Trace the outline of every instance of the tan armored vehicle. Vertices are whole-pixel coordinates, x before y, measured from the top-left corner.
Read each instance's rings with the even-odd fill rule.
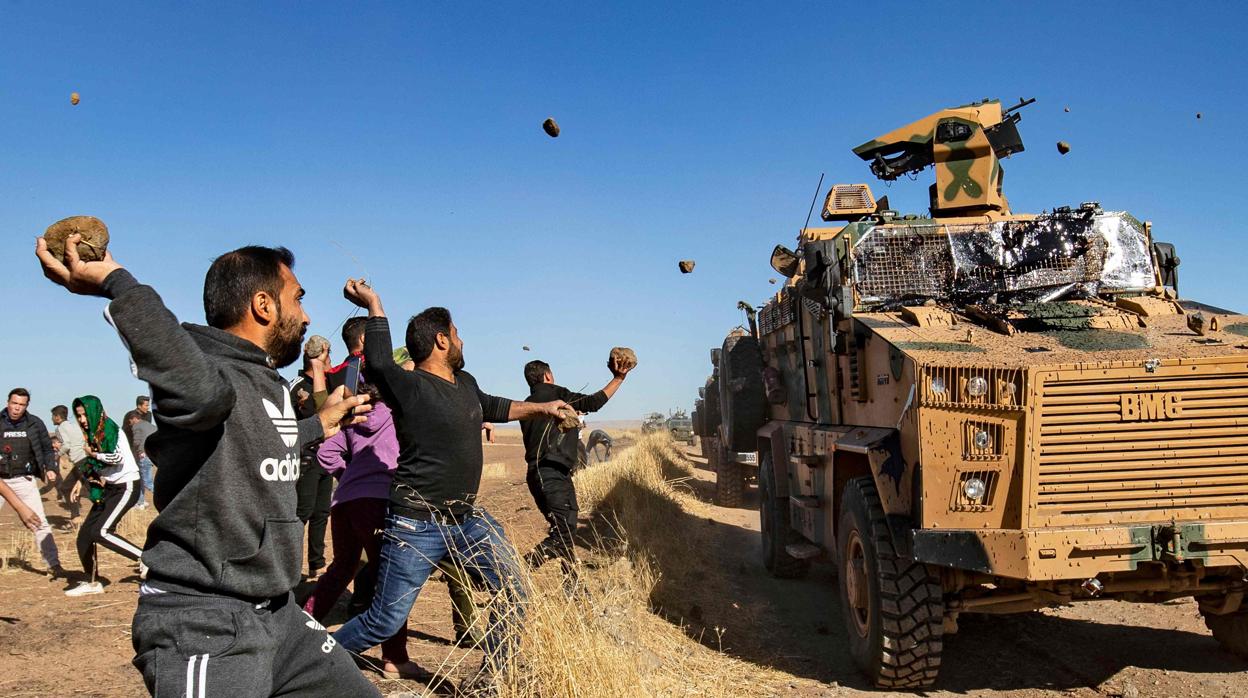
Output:
[[[836,563],[849,647],[856,663],[879,687],[924,688],[937,679],[944,635],[955,631],[960,613],[1015,613],[1098,598],[1154,602],[1193,596],[1215,637],[1230,650],[1248,657],[1248,607],[1242,606],[1248,557],[1248,317],[1179,299],[1174,248],[1153,241],[1151,227],[1131,215],[1090,204],[1035,215],[1012,213],[1002,192],[1001,158],[1022,150],[1016,109],[989,101],[943,110],[854,149],[886,181],[935,166],[929,216],[900,216],[862,184],[832,186],[821,216],[833,226],[802,229],[796,253],[778,246],[771,262],[789,281],[758,313],[754,333],[760,354],[761,387],[724,397],[766,408],[766,418],[731,425],[753,434],[758,452],[764,562],[776,577],[799,577],[816,558]],[[751,410],[720,405],[723,413],[751,414]]]

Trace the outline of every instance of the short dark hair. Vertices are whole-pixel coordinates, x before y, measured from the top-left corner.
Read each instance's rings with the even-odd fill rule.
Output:
[[[146,402],[150,402],[150,397],[147,395],[140,395],[136,397],[135,402],[136,407]]]
[[[367,322],[367,318],[362,316],[356,316],[345,321],[342,331],[342,339],[349,353],[352,347],[362,343],[365,331],[365,326]]]
[[[51,412],[54,417],[58,417],[62,419],[68,419],[68,407],[62,404],[61,405],[57,405],[52,408]]]
[[[206,321],[209,326],[220,329],[224,329],[235,326],[246,317],[253,294],[264,291],[276,299],[280,298],[282,265],[292,269],[294,265],[294,254],[284,247],[246,246],[224,254],[214,260],[205,277],[203,296]]]
[[[15,396],[21,397],[25,397],[29,402],[30,396],[30,392],[26,389],[21,387],[17,387],[12,389],[9,393],[8,398],[10,399]]]
[[[533,360],[524,365],[524,377],[529,386],[533,387],[543,382],[546,373],[551,370],[549,364],[540,360]]]
[[[414,362],[419,363],[430,356],[434,348],[437,334],[441,333],[449,336],[452,321],[450,311],[442,307],[431,307],[410,318],[406,333],[406,344],[410,357]]]

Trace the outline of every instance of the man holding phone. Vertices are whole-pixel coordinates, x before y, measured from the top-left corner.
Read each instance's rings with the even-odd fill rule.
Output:
[[[297,516],[307,527],[308,581],[317,581],[326,565],[325,552],[325,540],[332,503],[334,480],[321,466],[317,457],[319,444],[311,444],[301,455],[301,467],[297,490]],[[307,384],[311,386],[311,395],[297,411],[300,415],[313,413],[323,405],[327,395],[339,387],[345,387],[348,395],[357,395],[363,356],[364,317],[353,317],[344,323],[341,335],[348,352],[348,359],[337,367],[332,367],[328,343],[317,357],[308,361]],[[307,391],[307,386],[301,379],[298,385],[292,382],[292,398],[298,398],[300,389]]]

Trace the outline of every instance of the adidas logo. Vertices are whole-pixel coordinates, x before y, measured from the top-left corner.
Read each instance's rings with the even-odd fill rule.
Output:
[[[305,626],[313,630],[324,631],[325,627],[316,620],[305,610],[301,609],[307,618],[305,622]]]
[[[289,448],[293,448],[298,442],[298,429],[296,416],[291,401],[290,395],[288,391],[283,390],[283,408],[280,409],[270,401],[262,398],[262,403],[266,411],[283,442]]]

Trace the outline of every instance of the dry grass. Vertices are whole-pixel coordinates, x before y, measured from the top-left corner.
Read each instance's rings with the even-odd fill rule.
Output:
[[[664,434],[645,437],[609,462],[589,467],[575,476],[582,507],[593,512],[595,545],[574,592],[568,594],[559,566],[552,564],[528,575],[529,595],[519,633],[519,650],[499,674],[499,694],[505,698],[525,696],[573,696],[587,698],[629,696],[736,696],[762,693],[771,671],[729,657],[691,639],[682,625],[667,620],[656,602],[658,586],[699,563],[714,551],[696,550],[695,537],[683,534],[697,518],[698,503],[678,485],[691,475],[691,465]],[[714,647],[716,637],[702,639]],[[657,572],[666,569],[667,580]],[[681,594],[697,591],[686,587]]]
[[[117,527],[117,532],[122,536],[142,548],[146,539],[148,526],[156,517],[156,508],[149,503],[148,509],[131,508],[122,518]]]
[[[12,566],[19,567],[28,566],[35,555],[32,533],[23,526],[16,530],[8,532],[3,542],[0,546],[0,571],[7,571]]]

